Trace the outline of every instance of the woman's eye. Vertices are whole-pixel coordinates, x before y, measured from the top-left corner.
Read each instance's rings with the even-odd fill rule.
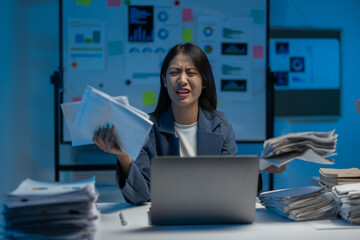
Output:
[[[171,74],[169,75],[174,75],[172,76],[177,75],[178,75],[179,72],[175,71],[173,71],[169,73]]]
[[[188,72],[188,74],[187,72],[188,76],[193,76],[197,74],[194,72]]]

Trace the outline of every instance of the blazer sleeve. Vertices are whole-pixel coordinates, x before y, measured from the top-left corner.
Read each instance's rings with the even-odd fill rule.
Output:
[[[150,200],[150,165],[151,158],[155,156],[156,154],[154,131],[152,130],[146,143],[136,160],[132,162],[127,179],[123,176],[121,168],[119,162],[117,161],[116,173],[117,183],[121,190],[124,197],[125,201],[129,203],[138,205]]]

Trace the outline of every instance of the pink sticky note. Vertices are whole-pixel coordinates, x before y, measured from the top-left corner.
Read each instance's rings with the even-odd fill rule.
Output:
[[[191,8],[185,8],[183,9],[182,10],[182,21],[185,22],[191,22],[193,21],[193,17],[192,10]]]
[[[107,7],[120,7],[121,5],[121,0],[107,0]]]
[[[260,45],[254,45],[253,48],[253,58],[256,59],[263,59],[264,57],[264,47]]]
[[[80,102],[82,98],[81,96],[74,96],[76,97],[72,97],[72,102]]]

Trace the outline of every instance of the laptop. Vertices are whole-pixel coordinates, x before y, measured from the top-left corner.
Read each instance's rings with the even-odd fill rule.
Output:
[[[259,161],[258,156],[202,156],[192,157],[164,156],[153,158],[151,165],[151,197],[150,220],[152,225],[177,225],[200,224],[225,224],[252,223],[255,218],[255,210],[258,180],[258,173]]]

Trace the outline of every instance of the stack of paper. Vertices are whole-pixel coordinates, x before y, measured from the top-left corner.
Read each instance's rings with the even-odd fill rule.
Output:
[[[93,143],[92,139],[96,128],[104,126],[105,123],[112,123],[115,127],[116,136],[120,145],[121,150],[128,154],[132,159],[136,159],[145,142],[153,124],[149,119],[149,116],[145,113],[129,105],[127,97],[112,97],[92,87],[87,86],[82,97],[81,102],[63,103],[61,107],[63,111],[65,119],[69,128],[73,147],[74,146],[84,145]]]
[[[320,168],[319,172],[320,174],[320,184],[328,188],[328,189],[332,189],[333,186],[338,185],[348,184],[355,183],[360,183],[360,169],[356,168],[344,169],[336,169],[324,168]]]
[[[337,139],[337,134],[333,134],[335,130],[328,132],[311,132],[293,133],[274,138],[269,139],[264,142],[263,152],[262,153],[260,163],[260,171],[272,165],[279,167],[295,159],[299,159],[311,162],[323,164],[333,164],[334,160],[325,158],[335,155]]]
[[[360,224],[360,183],[354,183],[356,184],[352,184],[340,185],[334,186],[333,191],[332,191],[336,200],[338,201],[340,205],[339,210],[340,215],[346,220],[352,223],[355,223]]]
[[[56,183],[37,181],[29,179],[24,180],[14,191],[6,195],[6,202],[4,203],[2,212],[3,216],[3,227],[5,236],[12,239],[92,239],[96,229],[96,225],[100,216],[95,204],[98,194],[95,188],[95,177],[83,181],[68,183]]]
[[[311,186],[277,190],[261,193],[259,197],[261,204],[270,210],[278,214],[293,220],[298,221],[313,220],[322,219],[335,218],[337,213],[337,203],[330,192],[326,191],[323,187]]]

